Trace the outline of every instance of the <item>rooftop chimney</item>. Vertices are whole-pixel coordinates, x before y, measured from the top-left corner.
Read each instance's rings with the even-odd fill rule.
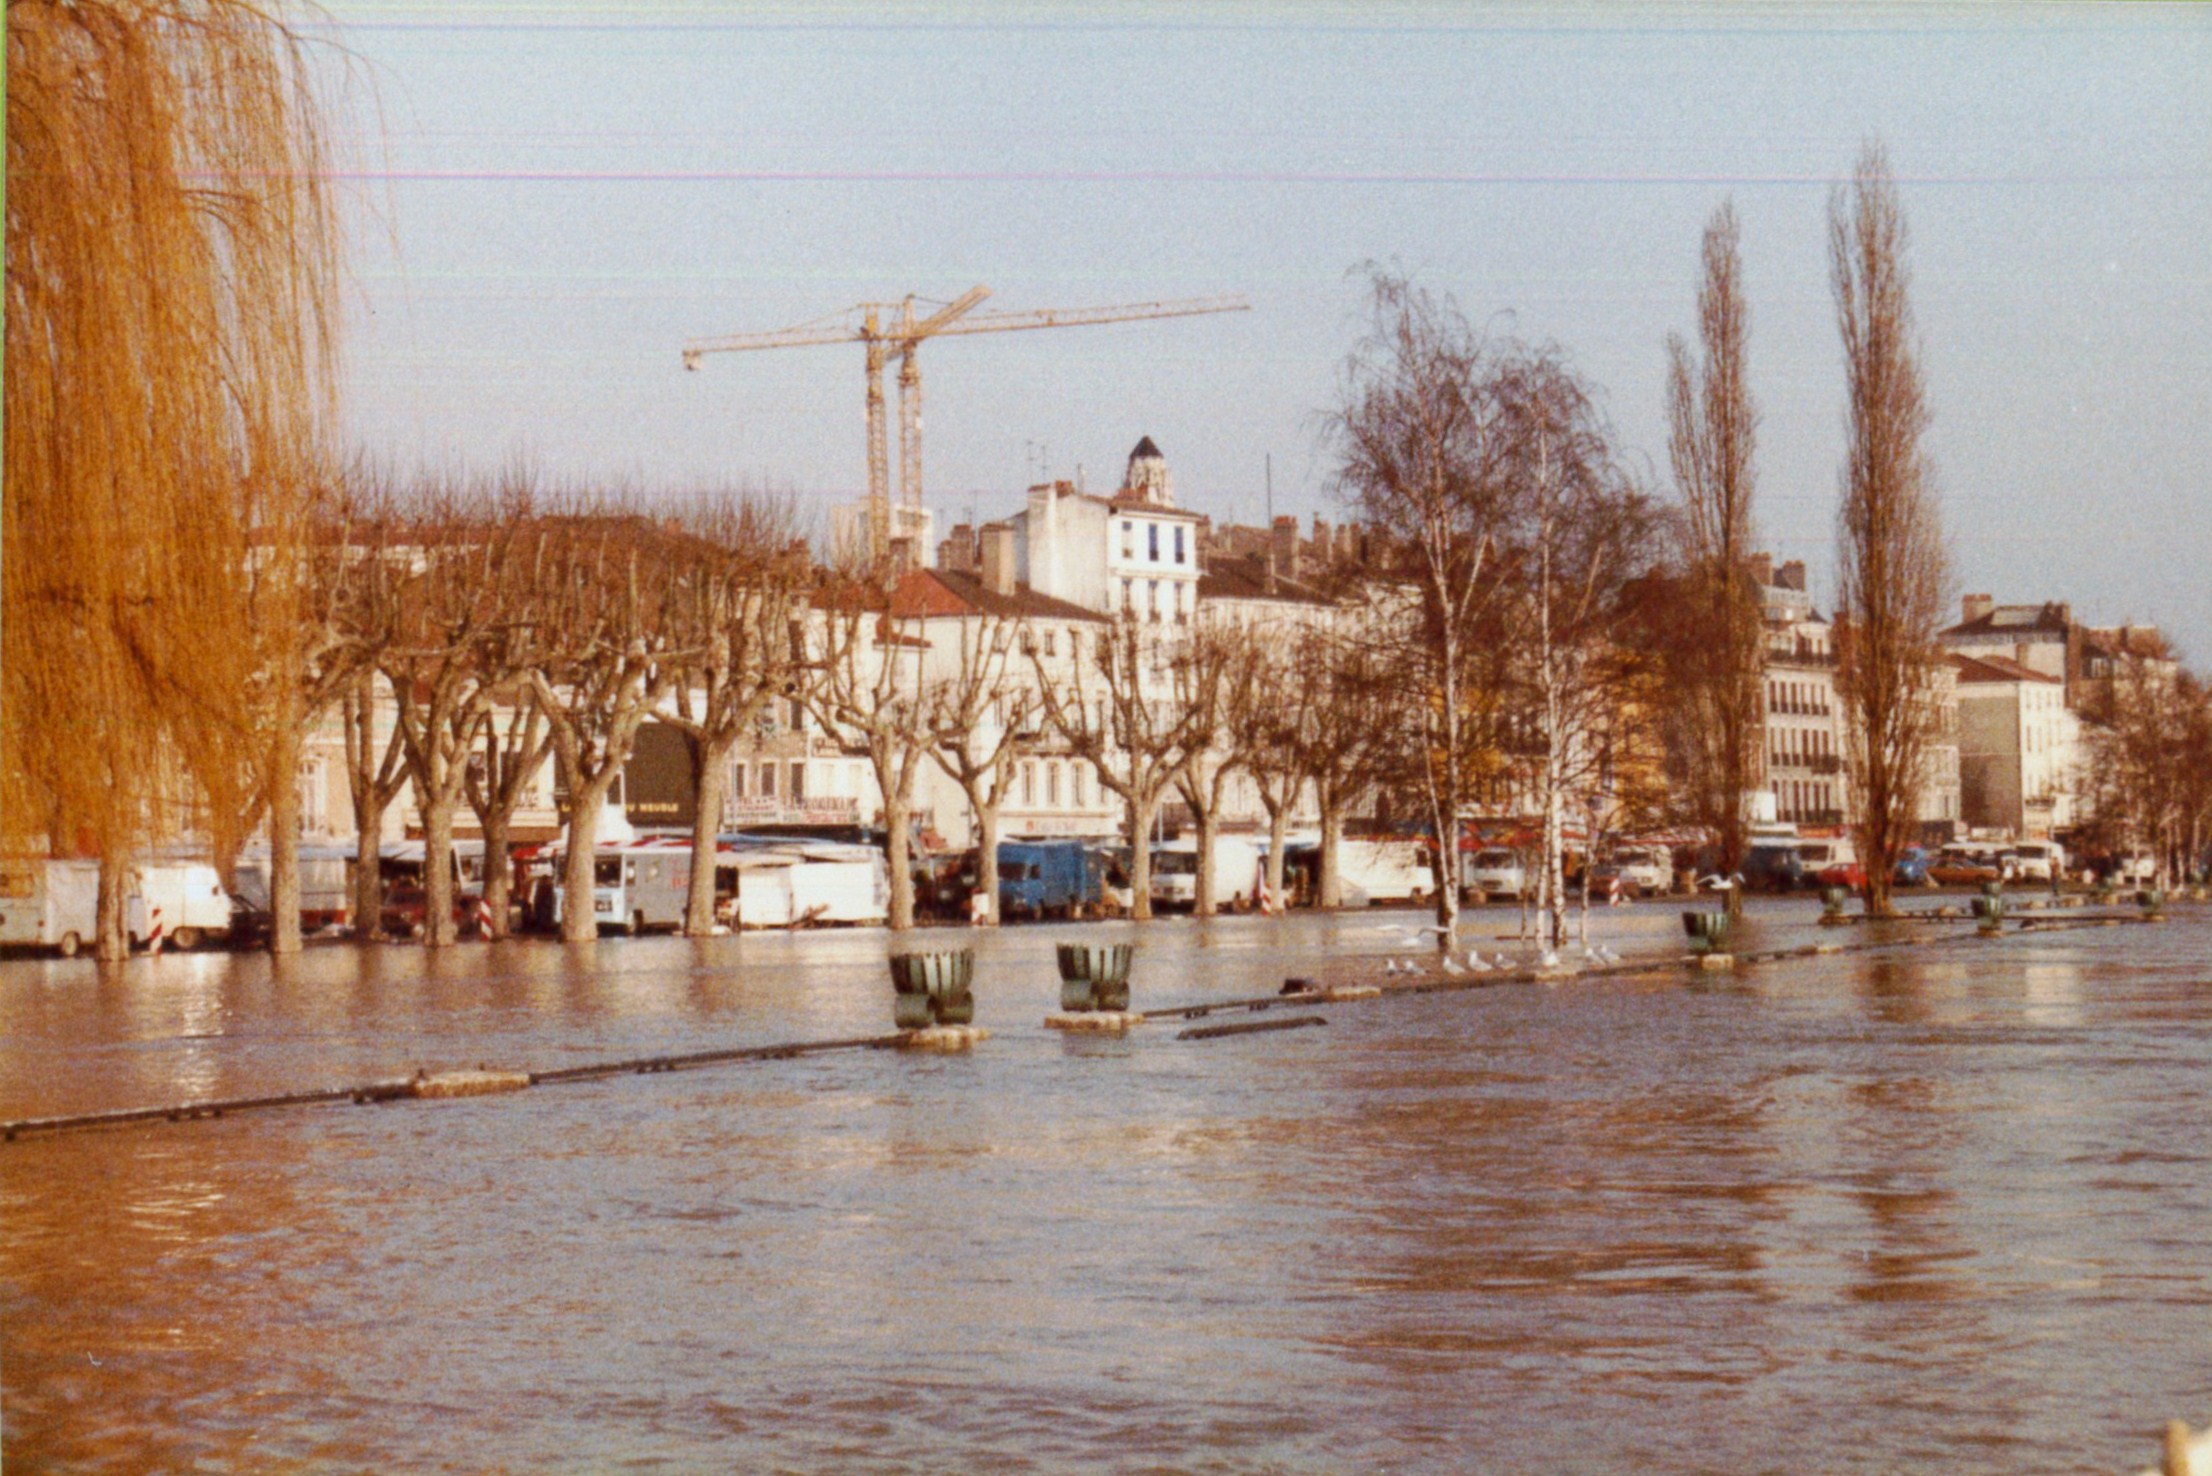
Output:
[[[1269,553],[1269,570],[1272,575],[1287,578],[1295,578],[1298,571],[1298,555],[1299,537],[1297,519],[1291,515],[1279,515],[1273,520]]]
[[[1776,573],[1776,580],[1779,587],[1799,592],[1806,591],[1806,566],[1802,560],[1791,560],[1781,565]]]
[[[1985,618],[1994,611],[1994,598],[1988,594],[1968,594],[1963,597],[1962,604],[1963,622],[1969,623]]]
[[[961,522],[952,528],[948,537],[940,544],[939,561],[940,567],[948,572],[973,573],[977,569],[978,550],[976,529],[970,524]]]
[[[1760,553],[1748,557],[1747,568],[1757,585],[1764,587],[1771,587],[1775,584],[1772,554]]]
[[[1003,522],[984,526],[980,535],[980,575],[983,585],[993,593],[1008,596],[1015,592],[1015,557],[1013,528]]]

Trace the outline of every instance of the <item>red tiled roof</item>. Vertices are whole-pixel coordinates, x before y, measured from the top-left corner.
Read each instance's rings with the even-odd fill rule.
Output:
[[[892,612],[900,618],[960,617],[978,613],[997,617],[1105,622],[1105,616],[1070,602],[1036,592],[1026,585],[1017,585],[1011,594],[997,594],[973,574],[934,569],[911,571],[903,577],[893,593]]]
[[[1954,655],[1949,658],[1958,673],[1960,682],[2012,682],[2031,681],[2059,685],[2060,679],[2029,668],[2010,658],[1995,655],[1977,656]]]

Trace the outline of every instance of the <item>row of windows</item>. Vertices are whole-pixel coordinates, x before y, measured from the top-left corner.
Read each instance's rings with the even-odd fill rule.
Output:
[[[1777,799],[1780,818],[1785,821],[1826,821],[1833,817],[1838,818],[1835,787],[1832,783],[1820,781],[1787,781],[1777,786]]]
[[[1771,763],[1780,764],[1795,760],[1828,756],[1834,753],[1832,733],[1824,729],[1784,729],[1774,730],[1770,735],[1769,759]]]
[[[1193,586],[1183,581],[1168,581],[1166,585],[1167,595],[1164,614],[1179,623],[1185,621],[1191,613],[1194,593]],[[1151,621],[1163,619],[1161,593],[1164,582],[1154,579],[1146,581],[1146,614]],[[1126,613],[1136,613],[1135,581],[1125,577],[1122,581],[1122,611]]]
[[[1041,793],[1045,808],[1060,808],[1064,792],[1073,808],[1086,809],[1094,791],[1085,762],[1029,759],[1021,761],[1010,798],[1024,808],[1036,808]],[[756,763],[738,762],[731,768],[731,791],[734,799],[780,799],[794,806],[805,803],[807,762],[764,760]]]
[[[1810,715],[1827,715],[1831,711],[1828,692],[1823,688],[1810,683],[1782,681],[1768,681],[1768,711],[1775,713]]]
[[[1172,564],[1185,566],[1188,561],[1187,528],[1179,522],[1167,530],[1172,536]],[[1149,562],[1162,563],[1162,525],[1155,522],[1147,522],[1146,557]],[[1121,558],[1132,561],[1136,559],[1136,523],[1125,518],[1121,523]]]

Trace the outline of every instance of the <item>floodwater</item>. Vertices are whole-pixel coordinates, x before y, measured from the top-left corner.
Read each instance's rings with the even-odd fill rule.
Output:
[[[994,1037],[967,1056],[856,1052],[557,1086],[472,1101],[310,1107],[21,1140],[0,1148],[0,1409],[8,1471],[1160,1470],[2127,1471],[2154,1463],[2163,1421],[2212,1419],[2212,915],[2182,907],[2169,922],[1688,972],[1327,1005],[1327,1028],[1188,1042],[1162,1024],[1113,1041],[1050,1034],[1055,941],[1135,936],[1137,1006],[1275,992],[1285,974],[1371,975],[1417,919],[1406,913],[1006,930],[979,945],[978,1020]],[[536,1069],[648,1053],[874,1033],[889,1026],[884,933],[823,932],[717,940],[315,949],[278,969],[259,956],[0,965],[0,1118],[278,1091],[473,1064]],[[1655,902],[1600,914],[1595,935],[1627,954],[1675,951],[1674,909]],[[1755,911],[1752,942],[1812,942],[1812,902]],[[1512,927],[1497,909],[1472,917],[1468,936]]]

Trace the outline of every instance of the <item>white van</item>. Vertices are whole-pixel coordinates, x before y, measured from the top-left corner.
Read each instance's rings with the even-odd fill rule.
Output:
[[[1350,907],[1428,899],[1434,885],[1433,874],[1417,842],[1409,839],[1346,839],[1339,842],[1337,861],[1343,906]]]
[[[97,932],[98,861],[31,858],[0,862],[0,944],[52,949],[63,958],[72,957],[95,940]]]
[[[647,930],[682,927],[687,906],[690,869],[690,846],[636,841],[597,846],[594,855],[594,916],[597,927],[634,935]],[[538,878],[532,918],[540,928],[553,929],[561,926],[565,904],[562,850],[550,848],[540,856],[545,868]]]
[[[132,868],[132,886],[144,909],[131,911],[132,944],[148,944],[157,925],[169,946],[188,951],[203,943],[228,938],[232,924],[232,906],[214,867],[206,863],[144,862]]]
[[[2006,851],[2005,867],[2009,877],[2018,880],[2047,882],[2064,875],[2067,867],[2067,856],[2063,847],[2051,841],[2022,841]]]
[[[1241,911],[1255,904],[1258,894],[1261,854],[1258,846],[1246,838],[1216,835],[1213,847],[1214,901],[1218,908]],[[1155,909],[1189,910],[1195,907],[1198,863],[1195,838],[1184,838],[1154,849],[1151,860],[1151,894]]]

